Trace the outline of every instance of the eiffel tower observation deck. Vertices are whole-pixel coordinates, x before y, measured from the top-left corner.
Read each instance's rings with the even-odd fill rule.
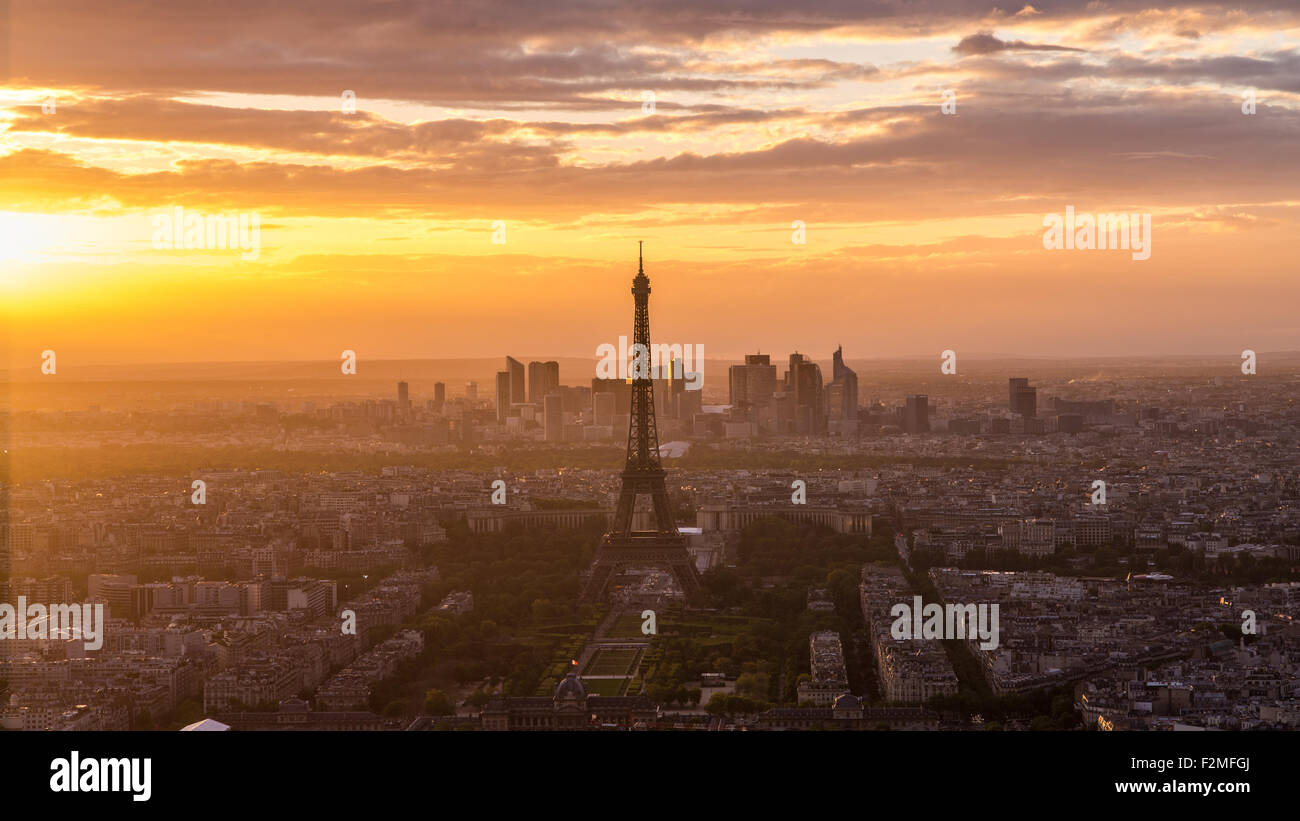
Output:
[[[631,567],[653,567],[667,571],[689,601],[698,602],[703,592],[698,571],[687,549],[687,538],[680,533],[675,522],[665,484],[665,473],[661,463],[654,407],[654,386],[649,374],[639,373],[633,378],[627,451],[618,503],[610,528],[598,546],[582,596],[582,601],[594,603],[600,599],[611,577]],[[633,280],[634,312],[633,350],[650,350],[648,304],[651,284],[644,271],[643,256],[639,253],[638,273]],[[650,496],[655,530],[643,531],[632,530],[636,503],[641,496]]]

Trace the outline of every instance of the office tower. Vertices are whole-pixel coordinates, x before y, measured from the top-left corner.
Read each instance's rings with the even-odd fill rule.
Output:
[[[405,412],[409,412],[410,408],[409,387],[407,381],[400,381],[397,383],[398,405],[399,411]]]
[[[826,429],[825,396],[820,367],[806,357],[796,352],[789,356],[789,368],[786,375],[785,391],[793,396],[795,433],[824,433]]]
[[[928,395],[907,395],[903,418],[905,433],[921,433],[929,431],[928,410]]]
[[[828,410],[828,431],[832,434],[844,435],[846,426],[843,416],[846,399],[846,387],[843,381],[834,380],[826,386],[826,406]]]
[[[563,399],[563,409],[565,413],[577,414],[592,407],[592,397],[591,388],[584,386],[559,386],[551,392],[559,393]]]
[[[509,378],[508,389],[506,393],[506,408],[511,404],[521,404],[526,402],[525,379],[525,370],[523,364],[511,357],[506,356],[506,372]]]
[[[691,420],[697,414],[702,412],[702,391],[684,391],[677,396],[675,412],[678,420]]]
[[[745,355],[744,365],[733,365],[729,370],[730,404],[742,406],[765,407],[771,404],[777,386],[776,366],[770,364],[770,355]]]
[[[1009,378],[1009,403],[1008,407],[1013,411],[1015,408],[1016,392],[1018,388],[1023,388],[1028,387],[1028,378]]]
[[[498,423],[504,424],[509,414],[511,390],[511,376],[508,370],[496,373],[496,410]]]
[[[616,397],[613,392],[603,391],[592,394],[594,424],[600,426],[613,426],[616,412]]]
[[[858,379],[856,373],[843,362],[842,346],[838,346],[833,356],[833,379],[827,391],[828,426],[831,432],[843,435],[851,435],[857,432],[858,394]]]
[[[702,378],[694,372],[690,373],[685,372],[683,362],[673,356],[670,360],[670,376],[665,385],[661,379],[660,385],[656,385],[656,399],[658,399],[661,387],[666,400],[663,404],[664,411],[663,415],[667,418],[677,418],[677,409],[679,402],[679,397],[686,392],[688,383],[699,385],[699,389],[694,391],[698,393],[702,391]],[[696,365],[702,368],[702,361]]]
[[[749,404],[747,400],[748,374],[745,365],[734,365],[729,368],[729,403],[734,407],[743,407]]]
[[[1010,378],[1009,383],[1009,406],[1011,411],[1022,416],[1029,418],[1036,416],[1036,388],[1028,386],[1028,378]]]
[[[559,386],[559,369],[558,362],[554,361],[539,362],[535,361],[528,364],[528,401],[533,404],[543,404],[545,397],[556,390]],[[515,399],[516,403],[522,399]]]
[[[602,393],[612,394],[615,398],[615,415],[621,415],[630,414],[632,391],[632,383],[628,380],[593,378],[591,384],[593,397]]]
[[[697,385],[698,387],[690,391],[697,393],[702,393],[703,389],[703,378],[702,371],[698,370],[691,372],[683,372],[682,378],[673,378],[670,390],[671,394],[674,398],[674,407],[677,403],[677,398],[688,391],[688,384],[689,385]],[[704,363],[700,362],[695,366],[702,369]]]
[[[544,439],[548,442],[561,442],[563,437],[563,397],[557,393],[552,393],[544,396]]]
[[[434,386],[434,401],[436,408],[440,411],[445,403],[446,397],[446,387],[444,382],[436,382]]]
[[[682,378],[654,379],[654,397],[656,405],[656,418],[672,418],[676,416],[676,397],[685,391],[685,383],[690,374],[684,374]],[[682,366],[679,361],[678,367]]]
[[[478,386],[476,381],[470,381],[466,383],[466,397],[468,401],[472,402],[476,401],[478,397],[477,394]]]

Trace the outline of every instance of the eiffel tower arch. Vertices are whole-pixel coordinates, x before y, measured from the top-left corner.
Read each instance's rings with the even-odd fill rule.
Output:
[[[611,577],[629,567],[648,566],[668,571],[689,602],[698,602],[703,594],[699,573],[687,549],[687,538],[678,531],[668,496],[659,452],[652,379],[649,374],[638,374],[633,381],[627,450],[620,494],[610,529],[598,545],[582,596],[584,602],[598,602]],[[644,345],[649,352],[648,298],[651,290],[640,253],[638,271],[633,281],[634,311],[634,344]],[[647,531],[632,530],[637,499],[642,496],[651,497],[655,529]]]

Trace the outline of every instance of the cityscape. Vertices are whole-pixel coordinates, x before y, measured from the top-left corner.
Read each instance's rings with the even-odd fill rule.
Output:
[[[686,373],[561,384],[559,362],[505,359],[490,396],[469,379],[454,395],[438,380],[423,398],[402,379],[387,398],[205,399],[170,404],[138,386],[115,385],[116,400],[79,409],[8,412],[9,449],[34,455],[31,466],[11,457],[4,534],[5,602],[87,602],[103,611],[100,631],[13,626],[3,642],[4,729],[619,730],[949,730],[1294,730],[1300,722],[1300,636],[1293,623],[1300,597],[1300,527],[1296,467],[1300,359],[1291,355],[1273,379],[1198,363],[1109,363],[1080,380],[1047,365],[1045,377],[963,378],[948,350],[927,370],[911,366],[926,394],[851,366],[838,346],[826,374],[808,354],[791,353],[784,374],[762,353],[727,367],[725,403],[710,382],[688,391]],[[157,452],[197,447],[221,464],[141,472]],[[636,343],[649,348],[649,280],[642,265],[634,279]],[[924,604],[971,609],[965,617],[921,625]]]
[[[678,771],[715,788],[691,809],[733,814],[847,769],[877,792],[929,809],[1131,802],[1130,793],[1185,794],[1241,809],[1240,795],[1289,800],[1291,732],[1300,731],[1300,230],[1300,7],[1292,0],[857,0],[618,3],[614,0],[207,2],[0,0],[0,732],[6,799],[55,811],[274,806],[374,813],[395,798],[437,813],[455,789],[504,778],[488,795],[585,813],[660,800]]]

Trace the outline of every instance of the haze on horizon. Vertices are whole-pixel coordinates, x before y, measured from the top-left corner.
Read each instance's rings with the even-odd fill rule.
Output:
[[[1026,357],[1116,357],[1300,350],[1296,251],[1300,182],[1300,9],[1287,0],[1054,2],[995,9],[992,3],[945,0],[914,9],[887,2],[698,4],[542,8],[510,1],[457,5],[314,3],[309,26],[296,8],[237,2],[161,14],[153,3],[10,3],[8,76],[0,76],[0,367],[36,369],[43,349],[56,349],[61,367],[168,362],[335,361],[344,348],[367,360],[498,357],[510,353],[584,358],[632,330],[629,281],[636,269],[636,240],[645,239],[653,341],[702,345],[709,359],[734,359],[760,349],[779,361],[797,349],[823,361],[841,343],[849,360],[979,351]],[[1043,217],[1072,207],[1080,213],[1145,212],[1153,215],[1152,257],[1136,262],[1125,252],[1044,250]],[[256,261],[232,251],[155,250],[153,217],[178,205],[201,214],[258,214],[261,234]],[[806,223],[806,245],[791,243],[793,220]],[[939,112],[946,89],[956,92],[956,114]],[[356,113],[341,112],[342,91],[356,92]],[[1256,114],[1241,113],[1243,92],[1256,93]],[[494,222],[505,223],[505,245],[492,244]]]

